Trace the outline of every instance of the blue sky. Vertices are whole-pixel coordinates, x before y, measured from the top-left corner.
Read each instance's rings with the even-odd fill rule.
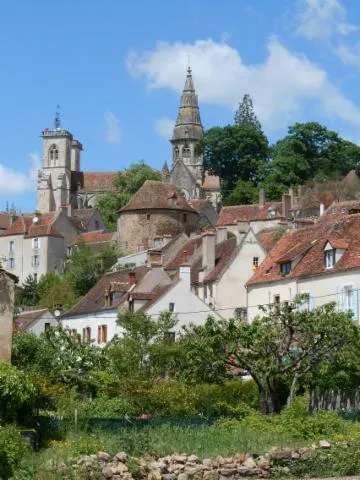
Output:
[[[13,203],[24,212],[35,208],[35,187],[36,169],[42,157],[41,130],[52,126],[56,105],[60,104],[62,126],[70,130],[83,144],[82,170],[119,170],[141,159],[158,168],[170,156],[169,134],[175,117],[189,56],[201,108],[202,120],[205,128],[232,122],[234,107],[246,92],[252,95],[257,113],[269,138],[273,141],[285,134],[288,125],[297,121],[316,120],[341,133],[345,137],[360,144],[360,92],[359,85],[360,49],[360,3],[356,0],[187,0],[179,2],[166,0],[60,0],[15,0],[2,3],[0,19],[0,126],[2,147],[0,151],[0,210],[4,209],[6,202]]]

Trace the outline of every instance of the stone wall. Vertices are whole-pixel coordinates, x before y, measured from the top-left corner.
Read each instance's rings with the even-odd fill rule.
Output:
[[[14,298],[14,278],[6,273],[2,270],[0,270],[0,361],[11,361],[12,340],[13,322]]]
[[[119,247],[122,253],[128,254],[153,247],[153,239],[164,234],[169,233],[174,236],[182,231],[188,235],[198,230],[199,216],[196,212],[179,211],[178,210],[146,210],[146,212],[134,211],[123,212],[118,221],[118,237]]]

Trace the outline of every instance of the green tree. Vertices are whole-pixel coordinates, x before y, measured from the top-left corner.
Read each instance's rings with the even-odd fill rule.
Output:
[[[107,348],[107,352],[112,362],[115,372],[122,377],[143,380],[150,380],[156,375],[166,373],[167,366],[173,359],[172,351],[177,346],[172,342],[167,341],[165,334],[173,329],[177,322],[170,312],[161,313],[155,320],[143,313],[133,313],[128,311],[119,314],[118,323],[124,330],[122,337],[114,340]]]
[[[242,100],[239,104],[237,111],[235,112],[234,121],[234,125],[242,125],[247,124],[255,126],[256,130],[262,131],[261,125],[255,113],[251,96],[249,94],[245,94]]]
[[[32,275],[28,275],[25,280],[23,284],[22,288],[16,289],[16,296],[15,303],[17,307],[25,307],[23,306],[31,307],[36,305],[39,299],[37,288],[37,283],[35,279]]]
[[[160,181],[162,178],[160,172],[154,169],[153,169],[142,161],[138,163],[134,163],[127,169],[120,172],[114,182],[114,185],[116,192],[100,196],[97,202],[97,206],[99,209],[106,226],[109,231],[115,231],[118,217],[118,211],[129,202],[132,196],[136,193],[146,180],[155,180]]]
[[[240,125],[228,125],[222,128],[218,127],[212,128],[205,132],[204,138],[199,142],[198,151],[203,153],[205,166],[210,171],[214,174],[220,176],[222,183],[222,191],[224,199],[232,191],[238,181],[250,182],[256,185],[260,182],[266,169],[269,153],[268,140],[262,131],[257,129],[257,127],[250,123],[243,123]]]
[[[83,296],[93,287],[105,272],[113,265],[114,265],[119,255],[116,248],[110,247],[106,249],[98,254],[94,254],[88,246],[84,244],[80,244],[73,250],[68,262],[65,267],[64,278],[71,286],[76,296]]]
[[[232,205],[246,204],[250,204],[257,203],[258,199],[258,189],[250,182],[246,182],[242,180],[238,180],[234,188],[230,193],[230,194],[226,196],[223,203],[227,206]]]
[[[360,147],[341,138],[338,134],[315,122],[297,123],[289,127],[287,136],[276,143],[272,148],[272,160],[270,166],[270,173],[264,182],[269,198],[276,199],[291,186],[302,184],[310,179],[322,180],[327,177],[342,176],[354,169],[360,160]]]

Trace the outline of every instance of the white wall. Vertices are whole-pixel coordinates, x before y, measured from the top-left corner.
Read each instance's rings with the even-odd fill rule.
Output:
[[[233,260],[215,286],[213,286],[214,304],[215,309],[222,308],[219,312],[224,318],[228,319],[234,317],[234,309],[240,307],[245,308],[247,304],[247,292],[245,286],[246,282],[250,279],[254,272],[253,267],[253,257],[259,257],[259,264],[263,261],[266,255],[252,230],[250,230],[244,239],[236,256]],[[229,309],[225,307],[231,307]]]
[[[83,329],[89,327],[91,328],[91,339],[95,345],[103,346],[106,344],[98,344],[97,340],[98,332],[98,326],[107,325],[107,341],[109,342],[116,334],[118,335],[122,333],[122,329],[116,324],[118,313],[117,309],[112,310],[104,310],[80,315],[76,315],[62,318],[61,322],[64,328],[72,329],[76,329],[78,334],[80,334],[82,339]]]
[[[50,324],[51,327],[56,327],[58,324],[57,320],[56,320],[50,312],[44,312],[42,316],[30,325],[30,327],[26,329],[27,332],[32,333],[38,336],[42,333],[46,332],[45,331],[45,325],[46,323]]]

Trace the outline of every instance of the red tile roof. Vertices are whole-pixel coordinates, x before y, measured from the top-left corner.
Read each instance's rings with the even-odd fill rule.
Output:
[[[293,278],[313,276],[323,274],[330,274],[334,272],[355,268],[360,268],[360,214],[346,216],[335,222],[323,222],[298,230],[287,231],[276,244],[248,282],[249,286],[257,284],[275,282],[287,278]],[[345,250],[343,255],[334,268],[326,269],[324,263],[324,248],[328,242],[340,248]],[[297,255],[297,260],[294,264],[291,271],[284,277],[280,270],[280,263],[293,260]]]
[[[198,199],[196,200],[190,200],[188,201],[189,205],[197,211],[199,212],[203,207],[209,203],[211,203],[207,200],[204,200]]]
[[[245,221],[247,222],[259,220],[270,220],[274,218],[281,218],[282,214],[282,202],[273,202],[271,203],[265,203],[263,208],[256,204],[250,205],[241,205],[227,206],[222,208],[219,217],[217,225],[220,226],[235,225],[239,221]],[[269,218],[268,214],[270,209],[275,209],[275,217]]]
[[[56,229],[53,224],[57,216],[57,212],[52,212],[38,216],[38,222],[36,223],[33,222],[34,216],[30,215],[22,215],[17,218],[13,224],[8,227],[5,231],[0,234],[0,236],[18,235],[20,234],[26,236],[26,238],[34,237],[47,236],[52,236],[63,237]]]
[[[202,187],[206,190],[220,190],[220,177],[213,175],[211,175],[206,172],[205,171],[205,176]]]
[[[77,172],[76,176],[75,183],[80,183],[81,187],[81,191],[86,192],[93,192],[110,191],[115,190],[113,183],[118,176],[119,172],[108,172]]]
[[[122,270],[105,274],[91,290],[69,311],[64,315],[65,317],[109,309],[115,309],[123,300],[123,295],[127,293],[131,285],[129,279],[129,271],[135,271],[136,275],[136,282],[139,282],[149,270],[149,268],[145,266],[140,266],[132,270]],[[119,295],[118,299],[115,292],[112,307],[105,307],[105,290],[111,286]]]
[[[97,211],[97,209],[95,208],[88,208],[86,209],[73,209],[72,212],[72,217],[71,217],[73,222],[77,228],[86,228],[88,224],[93,216]]]
[[[332,203],[320,218],[319,221],[323,222],[327,221],[331,221],[336,218],[337,219],[348,215],[352,213],[352,210],[355,214],[360,212],[360,200],[348,200],[350,201],[334,202]]]
[[[275,227],[271,228],[262,230],[256,235],[259,242],[263,249],[268,252],[273,248],[276,243],[281,237],[281,232],[278,227]]]
[[[135,194],[126,206],[121,209],[120,212],[125,212],[129,211],[157,209],[166,210],[177,210],[195,213],[197,213],[179,193],[174,185],[160,182],[158,181],[151,181],[147,180]]]
[[[113,233],[109,233],[104,230],[94,230],[96,231],[91,231],[83,233],[77,236],[71,243],[72,246],[81,243],[89,244],[93,243],[108,242],[112,241],[114,235]]]
[[[5,212],[0,212],[0,230],[4,230],[7,229],[10,223],[10,218],[9,213]]]
[[[189,259],[193,255],[195,251],[201,247],[202,243],[202,237],[198,236],[189,240],[178,252],[169,263],[164,266],[169,270],[174,269],[178,269],[183,262],[184,258],[184,251],[186,251],[187,256]]]

